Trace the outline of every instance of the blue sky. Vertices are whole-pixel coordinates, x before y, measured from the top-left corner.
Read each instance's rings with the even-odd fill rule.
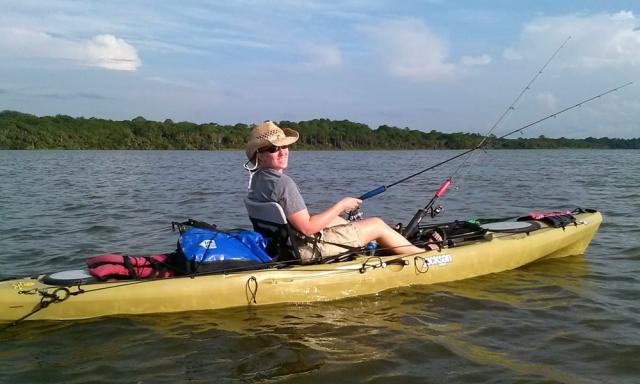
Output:
[[[316,118],[347,119],[376,127],[382,124],[424,130],[486,132],[567,36],[572,38],[494,133],[504,133],[620,84],[640,80],[640,3],[632,1],[390,1],[362,0],[324,1],[315,0],[253,1],[144,1],[0,0],[0,108],[42,115],[60,114],[125,120],[140,116],[153,120],[231,123],[255,123],[266,119],[299,121]],[[524,136],[575,137],[640,137],[640,83],[527,130]]]

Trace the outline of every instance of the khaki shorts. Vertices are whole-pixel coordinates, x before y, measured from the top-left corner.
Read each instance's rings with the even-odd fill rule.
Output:
[[[314,236],[318,241],[313,241],[300,239],[296,242],[298,246],[298,250],[303,263],[309,263],[322,260],[322,258],[334,256],[352,251],[352,248],[360,248],[364,246],[359,228],[353,223],[349,223],[326,228]],[[343,247],[335,244],[341,244],[347,246]]]

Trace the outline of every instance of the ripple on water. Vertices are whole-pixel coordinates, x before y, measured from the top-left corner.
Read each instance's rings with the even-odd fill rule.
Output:
[[[637,151],[542,151],[546,162],[540,163],[541,151],[490,151],[480,167],[471,167],[457,191],[452,189],[442,202],[446,208],[439,220],[451,220],[463,217],[502,217],[522,215],[532,210],[570,209],[577,205],[602,209],[605,221],[585,256],[546,261],[512,271],[448,284],[397,289],[368,297],[308,305],[284,305],[259,308],[104,319],[68,323],[40,322],[23,324],[0,334],[0,376],[8,382],[232,382],[242,381],[313,382],[635,382],[640,374],[637,367],[640,310],[637,303],[640,244],[640,226],[635,216],[639,208]],[[13,175],[33,175],[29,179],[9,177],[4,186],[0,227],[2,275],[78,268],[86,257],[108,252],[142,254],[175,249],[176,237],[169,223],[192,217],[229,228],[249,226],[242,200],[248,179],[238,166],[244,161],[242,152],[172,151],[0,151],[0,167]],[[311,210],[317,212],[343,196],[357,194],[396,179],[398,170],[441,161],[458,151],[354,152],[293,152],[290,173],[298,182]],[[438,175],[427,175],[367,201],[364,212],[394,222],[407,220],[441,182]],[[185,164],[198,164],[193,172],[184,172]],[[217,175],[214,185],[201,175]],[[454,171],[453,167],[442,170],[445,175]]]

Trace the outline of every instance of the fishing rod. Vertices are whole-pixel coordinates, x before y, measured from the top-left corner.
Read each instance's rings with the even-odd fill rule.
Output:
[[[361,200],[365,200],[383,193],[389,188],[407,181],[417,176],[441,166],[461,157],[483,148],[488,142],[485,137],[478,145],[463,152],[419,171],[405,177],[392,183],[378,187],[365,193],[358,198]],[[525,125],[496,138],[495,141],[505,138],[529,128],[549,119],[554,118],[564,113],[583,105],[633,84],[635,82],[631,81],[588,98]],[[440,187],[430,202],[431,205],[437,198],[442,197],[453,181],[449,177]],[[349,219],[355,220],[363,215],[356,209],[348,213]],[[411,235],[406,229],[403,233]],[[416,229],[419,222],[414,224]],[[415,228],[411,230],[415,233]],[[426,208],[422,210],[426,212]]]
[[[487,133],[482,140],[479,145],[482,145],[487,139],[490,135],[500,124],[509,113],[515,109],[515,106],[525,93],[530,90],[532,85],[537,79],[544,71],[551,62],[557,55],[567,43],[571,38],[569,35],[565,40],[554,52],[544,64],[527,84],[521,91],[512,103],[507,108],[493,125]]]
[[[419,228],[419,224],[428,213],[433,217],[439,213],[441,209],[431,207],[438,198],[442,197],[452,182],[452,177],[448,177],[438,189],[427,205],[416,213],[408,225],[403,230],[401,227],[401,232],[405,237],[409,238],[416,234]],[[628,82],[621,85],[584,100],[518,128],[496,138],[495,141],[505,138],[515,133],[521,132],[548,119],[557,117],[563,113],[581,106],[594,100],[633,84],[633,82]],[[383,186],[367,193],[369,198],[383,192],[388,188],[392,186],[408,180],[427,171],[482,148],[487,142],[487,136],[475,147],[432,166],[406,177],[387,186]]]
[[[551,62],[568,42],[572,38],[569,35],[549,58],[533,77],[525,86],[514,100],[511,105],[509,105],[485,135],[479,145],[481,145],[489,138],[492,133],[502,122],[511,111],[515,110],[515,106],[526,92],[531,89],[531,86],[544,71]],[[458,171],[473,155],[471,152],[456,169],[450,178],[454,176]]]
[[[390,184],[381,186],[365,193],[358,198],[364,200],[368,199],[384,192],[388,189],[411,179],[421,174],[445,164],[484,147],[487,141],[483,140],[480,144],[459,154],[412,174]],[[558,111],[532,122],[501,136],[496,138],[495,140],[499,140],[507,137],[513,134],[524,130],[551,118],[554,118],[570,110],[580,107],[585,104],[609,94],[617,91],[634,83],[633,82],[629,82],[601,93]]]
[[[514,100],[505,110],[496,121],[491,128],[483,138],[476,148],[461,154],[422,171],[418,172],[386,186],[382,186],[368,192],[360,196],[358,199],[365,200],[384,192],[389,188],[395,185],[399,184],[425,172],[472,152],[482,146],[486,140],[490,135],[511,111],[515,109],[515,106],[522,97],[530,88],[533,84],[559,52],[567,43],[572,38],[569,35],[565,40],[554,52],[544,64],[520,92]],[[349,212],[349,220],[357,218],[362,215],[354,210],[354,211]],[[439,191],[443,188],[441,187]]]

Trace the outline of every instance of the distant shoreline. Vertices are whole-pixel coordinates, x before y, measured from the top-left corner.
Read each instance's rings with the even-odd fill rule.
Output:
[[[246,142],[252,126],[246,124],[222,125],[215,123],[198,124],[187,122],[174,122],[168,119],[162,122],[146,120],[142,117],[119,121],[93,118],[73,117],[62,115],[40,117],[15,111],[2,111],[0,115],[0,149],[5,150],[168,150],[241,150]],[[476,147],[484,137],[477,133],[445,133],[434,130],[427,132],[406,128],[391,127],[385,125],[372,129],[365,124],[342,120],[315,119],[301,122],[280,121],[279,126],[295,129],[300,132],[300,139],[296,144],[296,150],[360,150],[364,151],[381,150],[462,150]],[[624,139],[603,137],[599,138],[588,137],[584,139],[549,138],[542,135],[536,138],[499,139],[491,137],[485,149],[640,149],[640,138]]]
[[[17,152],[26,151],[102,151],[143,151],[148,152],[159,151],[168,151],[185,152],[189,151],[198,152],[243,152],[244,148],[201,149],[159,149],[153,148],[149,149],[127,148],[104,149],[90,148],[38,148],[14,149],[0,148],[0,151],[8,152],[13,151]],[[329,149],[323,148],[299,148],[294,145],[289,148],[297,152],[377,152],[416,151],[463,151],[466,149],[450,149],[446,148],[428,149],[412,149],[390,148],[383,149],[369,148],[362,149],[358,148],[348,148],[350,149],[338,148]],[[552,148],[488,148],[483,150],[491,151],[494,150],[499,151],[548,150],[552,151],[559,150],[582,150],[586,151],[599,150],[612,150],[617,151],[632,150],[636,150],[640,148],[611,148],[589,147],[572,148],[566,147],[554,147]]]

